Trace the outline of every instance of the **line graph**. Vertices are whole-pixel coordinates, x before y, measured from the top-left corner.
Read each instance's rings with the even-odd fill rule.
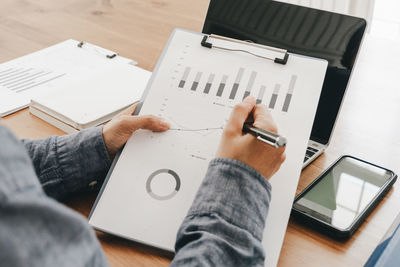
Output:
[[[216,131],[220,130],[222,131],[223,130],[225,125],[216,126],[210,127],[202,127],[196,128],[188,127],[184,125],[181,123],[179,123],[174,119],[170,117],[167,117],[167,119],[175,125],[170,128],[169,131],[186,132],[191,132],[202,135],[202,136],[206,136]]]

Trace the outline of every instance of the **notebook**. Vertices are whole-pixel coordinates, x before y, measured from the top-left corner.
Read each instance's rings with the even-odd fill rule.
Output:
[[[127,64],[118,64],[112,63],[98,71],[87,75],[75,74],[73,79],[63,83],[49,93],[32,98],[30,105],[30,112],[34,115],[42,119],[67,133],[71,133],[105,123],[121,111],[140,99],[150,77],[151,73],[138,67]]]

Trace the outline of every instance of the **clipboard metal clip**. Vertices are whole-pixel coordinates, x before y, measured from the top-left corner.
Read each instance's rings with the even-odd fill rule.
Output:
[[[261,58],[275,62],[275,63],[284,65],[288,62],[289,54],[286,50],[258,44],[245,41],[236,40],[234,39],[216,35],[211,35],[204,35],[204,36],[201,42],[201,46],[208,48],[213,48],[236,52],[241,52],[245,53]],[[209,38],[211,38],[234,43],[239,44],[246,45],[254,47],[258,49],[264,49],[269,50],[272,52],[279,53],[283,55],[281,58],[277,57],[271,57],[265,56],[246,50],[242,49],[225,47],[213,44],[209,42]]]
[[[110,50],[111,54],[106,54],[103,52],[99,51],[99,50],[96,46],[92,46],[94,47],[91,47],[94,51],[102,55],[104,55],[108,58],[111,59],[115,58],[118,54],[112,51],[111,52]],[[77,47],[82,48],[83,48],[83,47],[86,43],[82,41],[77,44]],[[104,51],[106,50],[104,49],[103,49]]]

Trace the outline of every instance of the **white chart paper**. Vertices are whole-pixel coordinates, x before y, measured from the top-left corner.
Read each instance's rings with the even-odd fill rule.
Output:
[[[199,45],[203,35],[176,29],[148,85],[147,93],[140,114],[153,114],[164,117],[171,122],[171,129],[164,133],[154,133],[146,131],[138,131],[130,138],[112,172],[91,215],[90,222],[95,228],[127,238],[172,251],[177,231],[193,200],[199,186],[206,172],[209,161],[214,158],[222,131],[234,105],[242,101],[243,97],[250,94],[257,98],[259,104],[268,106],[278,126],[280,133],[288,139],[286,152],[287,158],[281,168],[272,178],[272,199],[265,229],[263,243],[266,250],[266,266],[275,266],[278,260],[308,141],[327,66],[326,61],[291,55],[286,65],[282,65],[244,53],[205,48]]]

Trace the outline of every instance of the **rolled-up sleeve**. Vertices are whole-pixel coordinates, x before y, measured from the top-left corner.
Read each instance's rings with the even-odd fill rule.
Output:
[[[178,232],[175,249],[176,254],[171,266],[263,266],[265,257],[261,242],[271,197],[271,185],[261,174],[247,165],[239,161],[231,159],[214,159],[210,163],[207,173],[191,207]]]
[[[75,134],[60,136],[52,136],[42,140],[22,140],[29,155],[33,162],[36,173],[43,188],[47,195],[59,199],[71,193],[87,190],[97,190],[101,185],[106,175],[111,163],[110,159],[107,152],[102,134],[102,126],[85,130]]]

